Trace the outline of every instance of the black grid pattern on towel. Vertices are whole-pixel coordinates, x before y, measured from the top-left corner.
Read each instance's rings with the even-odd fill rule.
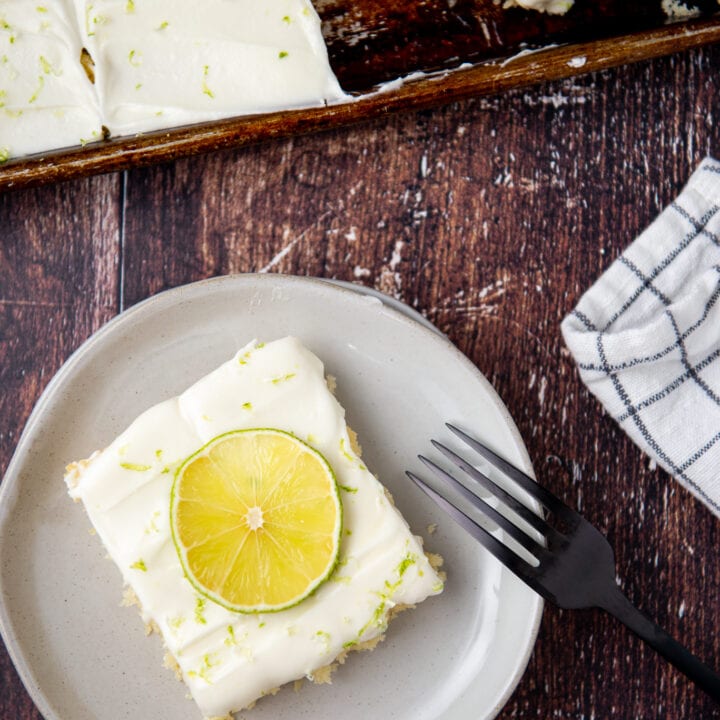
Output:
[[[616,393],[624,405],[624,411],[617,419],[620,423],[631,420],[644,440],[661,462],[719,514],[720,504],[710,497],[686,472],[720,440],[720,431],[680,462],[670,457],[650,431],[642,418],[642,411],[666,397],[687,382],[693,382],[709,402],[720,407],[720,397],[700,376],[701,371],[720,357],[720,348],[711,352],[695,364],[690,362],[687,351],[687,340],[701,327],[720,298],[720,265],[713,266],[718,274],[716,287],[698,319],[682,332],[670,308],[671,301],[655,283],[658,278],[691,244],[705,241],[720,247],[720,237],[706,226],[720,213],[720,206],[714,205],[699,219],[678,203],[674,202],[669,207],[693,227],[654,268],[649,274],[645,274],[625,256],[618,258],[619,263],[638,279],[639,285],[602,328],[597,327],[587,315],[576,308],[572,313],[588,331],[596,333],[597,362],[580,364],[581,369],[603,373],[609,378]],[[641,296],[650,292],[663,307],[664,315],[673,331],[674,342],[654,354],[611,365],[606,356],[605,337],[614,324],[626,313]],[[619,376],[619,372],[638,365],[654,362],[675,351],[679,353],[683,368],[683,372],[655,394],[639,403],[633,403]],[[720,174],[720,166],[704,164],[700,171]]]

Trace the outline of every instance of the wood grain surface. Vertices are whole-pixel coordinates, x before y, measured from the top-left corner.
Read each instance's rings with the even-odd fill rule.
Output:
[[[720,636],[716,630],[720,600],[720,523],[708,510],[641,454],[584,388],[562,342],[558,324],[600,273],[679,191],[696,164],[708,153],[720,154],[719,45],[661,59],[430,110],[378,119],[372,123],[68,183],[0,194],[0,472],[5,469],[33,404],[57,368],[82,341],[114,314],[156,292],[204,277],[237,272],[276,272],[338,278],[376,287],[410,304],[436,323],[490,379],[514,415],[542,480],[607,533],[616,550],[618,575],[629,596],[696,653],[720,668]],[[548,606],[527,672],[499,718],[657,720],[720,718],[711,702],[621,626],[597,611],[563,612]],[[0,651],[0,719],[39,719],[5,651]]]

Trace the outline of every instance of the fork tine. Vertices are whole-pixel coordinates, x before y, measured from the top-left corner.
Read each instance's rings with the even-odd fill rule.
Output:
[[[432,444],[446,457],[475,481],[497,497],[537,531],[557,542],[561,542],[567,538],[552,527],[540,516],[528,508],[521,502],[498,485],[486,475],[444,445],[434,440],[430,440]]]
[[[406,475],[425,493],[501,562],[524,582],[541,594],[546,592],[537,584],[537,570],[464,513],[425,483],[422,479],[410,471],[406,471]]]
[[[443,481],[450,484],[470,503],[478,508],[523,547],[539,559],[546,556],[547,552],[539,543],[482,499],[474,494],[463,485],[449,473],[424,456],[420,455],[418,457],[424,465]]]
[[[536,482],[526,474],[477,440],[451,424],[447,422],[446,426],[457,436],[492,464],[517,483],[555,515],[559,518],[575,526],[579,521],[579,516],[570,508],[558,498]]]

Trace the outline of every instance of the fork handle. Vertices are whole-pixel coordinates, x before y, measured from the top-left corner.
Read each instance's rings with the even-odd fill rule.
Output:
[[[720,676],[633,605],[616,584],[614,590],[597,605],[613,615],[708,694],[715,702],[720,703]]]

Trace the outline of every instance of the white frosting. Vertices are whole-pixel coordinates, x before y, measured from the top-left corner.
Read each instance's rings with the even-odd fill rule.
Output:
[[[213,717],[241,709],[267,691],[331,663],[344,649],[377,636],[385,629],[388,611],[397,603],[416,603],[442,590],[442,583],[400,514],[389,501],[382,486],[352,451],[342,408],[327,388],[322,363],[293,337],[262,345],[253,343],[178,397],[150,408],[84,469],[66,476],[72,497],[81,499],[103,543],[140,600],[145,621],[155,621],[204,716]],[[332,466],[341,489],[344,529],[338,569],[315,594],[289,610],[259,615],[233,613],[199,595],[184,576],[169,530],[170,492],[176,465],[214,437],[226,431],[254,427],[273,427],[292,432],[319,450]]]
[[[102,137],[102,125],[94,91],[79,61],[82,46],[75,26],[73,9],[60,0],[0,0],[0,162],[14,156],[81,144]]]
[[[75,0],[84,42],[96,63],[97,85],[106,125],[113,135],[130,134],[225,117],[320,104],[345,98],[330,68],[318,16],[308,0],[194,0]]]
[[[661,5],[663,10],[669,21],[687,20],[701,15],[701,10],[691,2],[686,3],[681,0],[661,0]]]
[[[0,0],[0,155],[0,160],[101,138],[103,124],[114,137],[229,117],[302,107],[317,106],[346,99],[330,67],[318,17],[309,0],[121,0],[37,0]],[[79,61],[84,46],[95,62],[95,85],[90,83]]]
[[[565,14],[573,5],[575,0],[505,0],[503,7],[507,8],[516,6],[541,12],[546,12],[550,14]]]

